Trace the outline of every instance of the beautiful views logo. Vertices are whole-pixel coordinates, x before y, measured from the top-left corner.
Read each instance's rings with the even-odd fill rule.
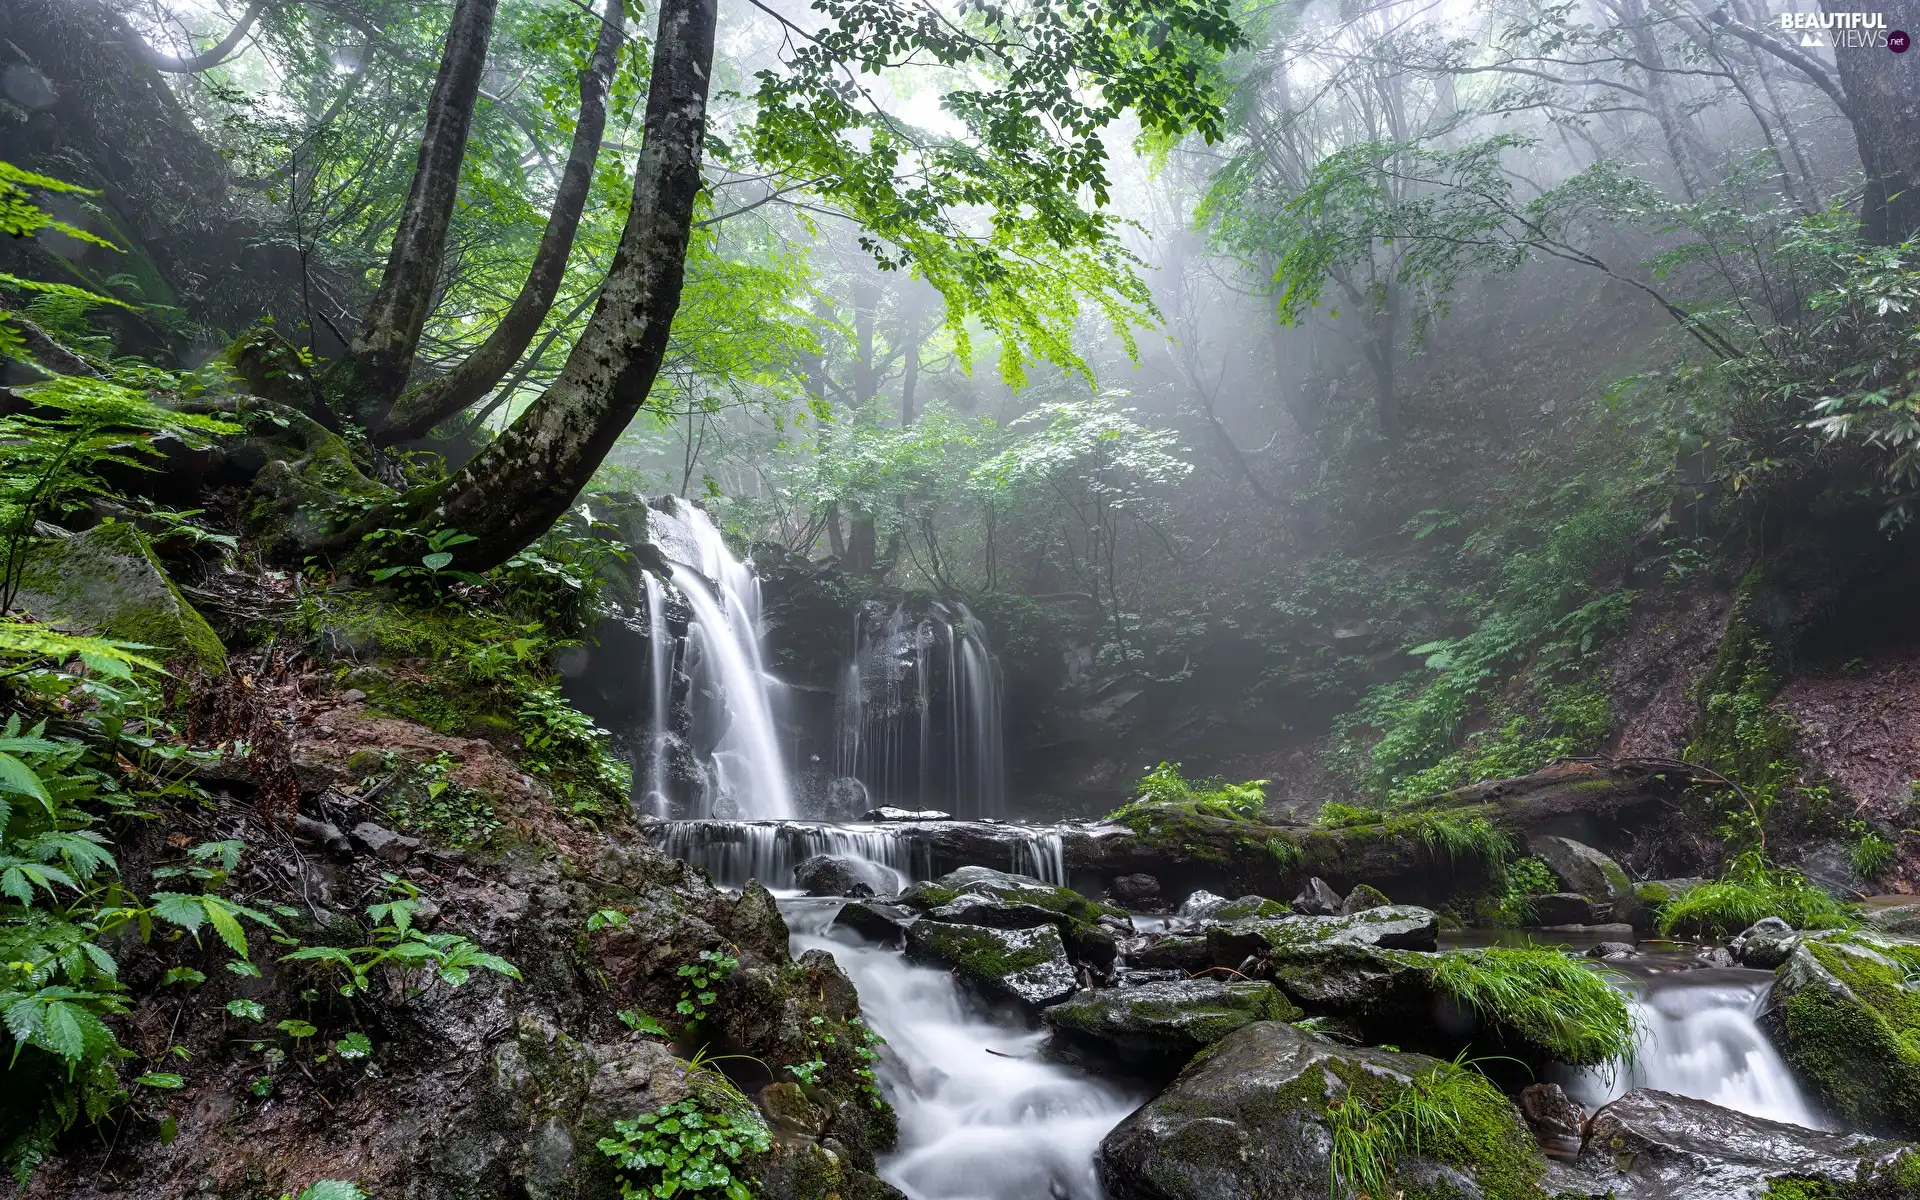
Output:
[[[1803,48],[1854,49],[1872,49],[1887,48],[1889,31],[1885,14],[1876,12],[1789,12],[1779,16],[1780,27]]]

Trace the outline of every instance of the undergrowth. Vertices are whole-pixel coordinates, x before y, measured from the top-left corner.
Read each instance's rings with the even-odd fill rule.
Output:
[[[1425,1157],[1473,1170],[1482,1194],[1497,1200],[1514,1200],[1538,1193],[1539,1158],[1529,1141],[1518,1135],[1511,1104],[1486,1078],[1458,1058],[1419,1073],[1385,1099],[1350,1084],[1344,1095],[1328,1104],[1331,1143],[1329,1155],[1329,1195],[1332,1200],[1350,1200],[1354,1197],[1387,1198],[1408,1193],[1396,1178],[1396,1167],[1410,1157]]]
[[[1136,786],[1136,799],[1110,814],[1108,819],[1122,821],[1152,809],[1180,808],[1204,815],[1234,820],[1257,821],[1263,816],[1268,780],[1255,780],[1233,784],[1218,776],[1198,781],[1187,780],[1180,772],[1180,764],[1162,762],[1144,774]]]
[[[1561,1063],[1578,1066],[1594,1066],[1632,1059],[1638,1031],[1624,997],[1595,969],[1581,965],[1554,949],[1523,947],[1462,950],[1438,956],[1434,963],[1436,984],[1458,1003],[1477,1014],[1511,1028]]]
[[[1735,935],[1764,917],[1779,917],[1797,929],[1848,928],[1858,924],[1850,909],[1794,870],[1768,866],[1755,850],[1737,857],[1724,879],[1702,884],[1665,904],[1657,925],[1662,934],[1681,932],[1720,937]]]

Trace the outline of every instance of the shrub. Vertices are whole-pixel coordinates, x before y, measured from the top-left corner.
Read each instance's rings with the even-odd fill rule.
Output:
[[[1263,814],[1268,780],[1254,780],[1232,785],[1219,775],[1200,781],[1189,781],[1180,773],[1180,764],[1162,762],[1147,772],[1136,785],[1137,799],[1111,814],[1109,819],[1120,820],[1150,808],[1185,808],[1206,815],[1236,820],[1257,821]]]
[[[1436,983],[1465,1008],[1511,1028],[1558,1061],[1571,1065],[1598,1065],[1632,1058],[1638,1031],[1624,997],[1595,969],[1579,964],[1557,950],[1533,947],[1462,950],[1439,955],[1435,965]]]
[[[1755,851],[1737,857],[1726,878],[1700,885],[1668,903],[1660,916],[1658,927],[1663,935],[1681,931],[1724,937],[1738,933],[1764,917],[1778,916],[1797,929],[1847,928],[1857,924],[1849,908],[1792,870],[1769,868]]]

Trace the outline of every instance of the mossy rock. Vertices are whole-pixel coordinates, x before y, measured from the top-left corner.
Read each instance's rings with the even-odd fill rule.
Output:
[[[1920,988],[1909,982],[1920,969],[1920,944],[1864,933],[1801,940],[1777,971],[1762,1023],[1803,1085],[1833,1113],[1852,1126],[1891,1136],[1920,1137]]]
[[[1349,1155],[1358,1143],[1375,1153],[1389,1181],[1385,1194],[1425,1199],[1479,1197],[1485,1200],[1543,1200],[1544,1161],[1517,1110],[1478,1073],[1420,1055],[1347,1047],[1284,1023],[1262,1021],[1246,1025],[1201,1054],[1168,1089],[1120,1124],[1101,1144],[1100,1175],[1113,1200],[1216,1200],[1223,1197],[1316,1197],[1328,1195],[1336,1143]],[[1456,1114],[1450,1127],[1422,1130],[1418,1140],[1385,1137],[1364,1116],[1396,1105],[1411,1090]]]
[[[1118,1061],[1123,1066],[1156,1077],[1171,1077],[1199,1052],[1253,1021],[1290,1021],[1303,1015],[1273,984],[1263,981],[1225,982],[1206,978],[1077,993],[1071,1000],[1048,1008],[1044,1016],[1063,1052],[1086,1051]]]
[[[991,998],[1011,1000],[1035,1010],[1065,999],[1078,985],[1058,929],[1053,924],[1018,931],[921,920],[907,930],[907,955],[916,961],[937,963],[950,968],[965,982]]]
[[[1290,906],[1268,898],[1249,894],[1229,903],[1213,911],[1210,915],[1211,920],[1228,923],[1244,919],[1278,919],[1293,915]]]
[[[164,571],[145,536],[132,525],[109,521],[71,537],[51,537],[33,543],[27,550],[16,607],[46,623],[93,635],[155,647],[153,657],[223,674],[227,661],[221,640]]]

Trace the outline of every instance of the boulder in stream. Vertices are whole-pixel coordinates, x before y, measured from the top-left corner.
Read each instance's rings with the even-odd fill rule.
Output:
[[[1324,880],[1316,876],[1309,879],[1301,891],[1292,901],[1292,908],[1295,913],[1313,916],[1331,916],[1339,913],[1344,899]]]
[[[1459,1121],[1451,1128],[1422,1129],[1416,1153],[1411,1139],[1381,1139],[1389,1195],[1451,1195],[1516,1200],[1540,1196],[1536,1184],[1546,1166],[1516,1108],[1480,1075],[1425,1056],[1343,1046],[1288,1024],[1262,1021],[1244,1026],[1199,1056],[1164,1092],[1118,1125],[1100,1145],[1099,1172],[1113,1200],[1236,1200],[1328,1196],[1336,1128],[1353,1129],[1352,1113],[1379,1113],[1414,1088],[1456,1111]]]
[[[918,919],[918,914],[905,906],[878,901],[856,899],[844,904],[832,922],[836,926],[850,929],[864,938],[885,945],[899,945],[908,926]]]
[[[1057,927],[1050,924],[1028,929],[1008,929],[920,920],[906,931],[906,955],[915,961],[936,963],[952,969],[965,983],[990,999],[1012,1000],[1034,1011],[1068,998],[1077,989],[1076,975]]]
[[[1405,950],[1433,950],[1437,947],[1438,917],[1432,910],[1409,905],[1389,905],[1346,916],[1297,916],[1274,919],[1252,918],[1208,930],[1207,937],[1217,963],[1232,965],[1252,954],[1275,948],[1345,946]]]
[[[1800,938],[1776,973],[1761,1023],[1804,1088],[1847,1124],[1876,1133],[1905,1137],[1920,1136],[1920,997],[1910,981],[1920,973],[1920,943],[1860,932]]]
[[[1161,898],[1161,883],[1155,876],[1144,872],[1119,876],[1109,885],[1108,896],[1117,903],[1134,908],[1141,908],[1157,905]]]
[[[1537,833],[1526,840],[1529,852],[1544,860],[1566,890],[1586,897],[1593,905],[1595,916],[1575,923],[1586,924],[1595,921],[1633,922],[1639,908],[1639,901],[1632,881],[1613,859],[1593,847],[1569,838]]]
[[[1342,903],[1339,914],[1343,916],[1351,916],[1361,912],[1388,906],[1393,903],[1385,893],[1374,887],[1363,883],[1355,886]]]
[[[889,806],[882,806],[864,812],[860,819],[865,822],[892,823],[934,821],[949,821],[953,819],[951,813],[939,810],[910,810]]]
[[[1066,1002],[1048,1008],[1043,1016],[1059,1045],[1068,1052],[1087,1051],[1149,1076],[1171,1078],[1197,1053],[1253,1021],[1287,1021],[1303,1015],[1270,983],[1262,981],[1226,982],[1209,979],[1194,979],[1078,993]]]
[[[1828,1197],[1892,1200],[1917,1194],[1909,1180],[1920,1175],[1920,1158],[1911,1147],[1855,1134],[1824,1132],[1751,1116],[1702,1101],[1651,1089],[1634,1090],[1600,1109],[1591,1119],[1579,1161],[1571,1167],[1553,1166],[1544,1182],[1549,1193],[1560,1197],[1623,1200],[1805,1200]]]
[[[794,882],[810,896],[838,896],[867,897],[890,891],[896,886],[889,872],[875,864],[854,857],[819,854],[805,859],[794,867]]]

